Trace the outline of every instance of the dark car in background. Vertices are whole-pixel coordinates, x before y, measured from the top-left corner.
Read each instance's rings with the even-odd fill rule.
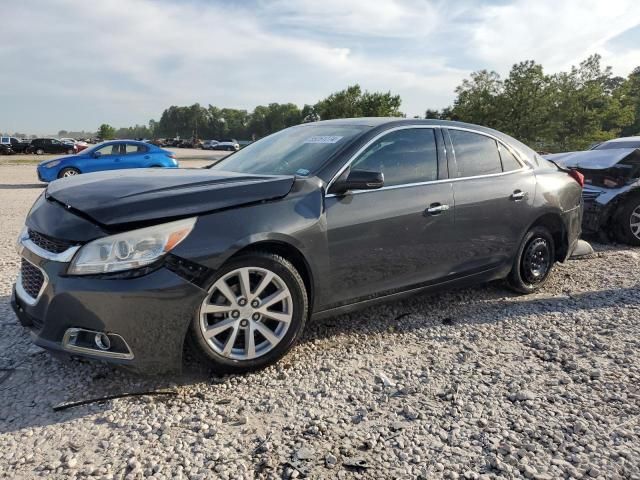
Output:
[[[47,154],[66,154],[70,155],[77,152],[76,146],[62,142],[60,140],[49,138],[38,138],[31,141],[30,145],[26,148],[26,153],[34,153],[38,155]]]
[[[25,153],[27,149],[31,143],[29,140],[19,139],[15,137],[0,137],[0,144],[9,146],[13,153]]]
[[[12,149],[10,144],[0,144],[0,155],[11,155],[15,153]]]
[[[555,262],[566,260],[579,240],[582,212],[580,174],[554,165],[511,137],[487,128],[453,121],[362,118],[315,122],[286,129],[261,139],[207,169],[139,169],[126,172],[103,172],[53,181],[33,205],[18,243],[22,261],[11,302],[15,311],[38,345],[56,351],[110,361],[149,372],[180,369],[184,342],[219,372],[246,372],[276,362],[296,343],[309,319],[331,316],[414,293],[503,279],[517,292],[532,293],[545,284]]]
[[[635,246],[640,246],[640,137],[628,137],[605,142],[591,150],[547,155],[546,158],[555,162],[566,168],[576,169],[585,176],[583,230],[587,233],[598,234],[607,239],[612,239]]]

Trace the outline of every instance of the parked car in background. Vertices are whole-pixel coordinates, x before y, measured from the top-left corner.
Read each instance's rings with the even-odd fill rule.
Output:
[[[40,163],[37,168],[38,179],[44,182],[50,182],[59,178],[75,176],[79,174],[109,170],[158,167],[167,168],[178,168],[178,163],[173,153],[143,142],[128,140],[116,140],[102,143],[87,149],[76,155],[49,160]]]
[[[70,155],[77,152],[75,145],[71,145],[52,138],[39,138],[31,141],[31,144],[26,148],[26,153],[34,153],[38,155],[47,154],[52,154],[65,153]]]
[[[640,137],[628,137],[628,139],[620,139],[604,142],[591,150],[547,155],[546,158],[566,168],[576,169],[585,176],[585,187],[583,191],[584,207],[583,230],[588,233],[595,233],[632,245],[640,246]]]
[[[86,141],[78,140],[70,138],[61,138],[60,141],[67,144],[75,146],[76,150],[76,152],[79,152],[89,147],[89,145]]]
[[[31,140],[21,139],[14,137],[7,136],[9,137],[0,137],[0,144],[6,145],[10,146],[13,153],[24,153],[31,143]]]
[[[218,150],[237,151],[241,148],[238,142],[234,139],[222,139],[214,146],[213,147],[214,150]]]
[[[11,155],[15,153],[12,149],[10,144],[0,144],[0,155]]]
[[[105,360],[156,373],[180,368],[185,341],[218,372],[244,372],[264,367],[280,359],[299,340],[307,320],[335,315],[410,294],[503,279],[517,292],[530,293],[544,286],[555,262],[565,260],[578,242],[582,212],[580,174],[557,167],[509,136],[484,127],[454,122],[379,118],[360,118],[314,122],[282,130],[250,145],[207,169],[162,170],[142,169],[123,174],[105,172],[53,182],[32,207],[19,240],[22,263],[11,304],[37,344],[53,350]]]
[[[204,142],[203,140],[202,147],[200,147],[204,150],[213,150],[215,146],[219,143],[217,140],[205,140]]]
[[[640,148],[640,136],[633,136],[629,137],[623,137],[611,140],[597,144],[590,149],[592,150],[606,150],[626,148]]]

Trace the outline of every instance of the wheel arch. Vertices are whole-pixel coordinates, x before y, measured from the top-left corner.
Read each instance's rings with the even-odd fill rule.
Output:
[[[294,266],[301,276],[306,288],[310,306],[314,305],[315,292],[312,268],[303,253],[296,246],[281,240],[267,239],[248,244],[237,251],[226,260],[229,260],[248,253],[252,251],[259,251],[272,253],[281,256],[289,261]]]
[[[527,232],[533,228],[539,226],[546,228],[551,234],[554,242],[555,258],[556,261],[562,261],[567,257],[569,246],[567,231],[565,224],[560,213],[556,212],[547,212],[538,217],[535,221],[533,221],[527,230]]]

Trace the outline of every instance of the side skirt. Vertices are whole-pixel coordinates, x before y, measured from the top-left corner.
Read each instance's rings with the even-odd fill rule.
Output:
[[[417,286],[411,286],[405,290],[381,295],[374,298],[355,302],[350,304],[339,306],[316,312],[311,315],[311,320],[316,320],[335,316],[352,312],[378,304],[398,300],[412,296],[419,293],[435,292],[455,288],[460,288],[477,285],[477,284],[505,278],[508,274],[510,270],[510,266],[505,267],[496,267],[469,275],[432,284]]]

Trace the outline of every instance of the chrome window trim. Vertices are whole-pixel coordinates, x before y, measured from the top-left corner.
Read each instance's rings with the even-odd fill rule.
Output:
[[[486,136],[495,140],[499,147],[502,145],[509,150],[520,164],[522,168],[509,171],[483,175],[464,177],[459,177],[420,182],[383,187],[373,190],[354,190],[347,192],[351,195],[355,194],[375,192],[394,189],[450,182],[454,182],[484,178],[503,176],[525,171],[532,170],[532,167],[521,159],[517,152],[493,135],[468,128],[455,126],[433,125],[404,125],[385,130],[374,137],[354,153],[333,177],[327,185],[326,190],[328,192],[333,184],[356,159],[372,144],[379,139],[387,134],[398,130],[419,128],[442,129],[454,129],[478,134]],[[333,198],[339,196],[344,196],[344,194],[327,193],[324,198]],[[447,145],[445,140],[445,155]],[[455,149],[453,153],[455,157]]]
[[[30,240],[28,233],[28,229],[25,227],[19,236],[16,247],[18,254],[22,257],[24,257],[23,253],[25,249],[28,250],[39,257],[52,261],[64,263],[70,262],[75,254],[81,247],[81,245],[71,247],[63,252],[57,254],[48,251],[40,247]]]
[[[23,257],[23,260],[39,270],[42,274],[44,278],[43,283],[40,290],[35,298],[28,294],[24,288],[22,284],[22,279],[21,270],[18,274],[15,286],[16,288],[16,295],[25,303],[30,306],[33,306],[37,304],[49,282],[48,276],[44,270],[34,264]]]

